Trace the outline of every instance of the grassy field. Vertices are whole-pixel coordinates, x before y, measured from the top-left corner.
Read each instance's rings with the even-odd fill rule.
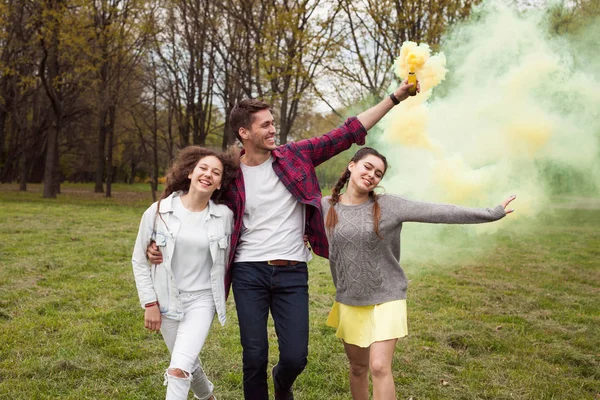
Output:
[[[444,262],[432,259],[426,266],[404,263],[411,280],[408,299],[410,336],[398,342],[393,368],[399,399],[600,399],[600,208],[592,206],[578,208],[571,205],[536,217],[536,228],[524,229],[531,221],[514,219],[515,229],[505,229],[476,239],[486,250],[474,256],[444,258]],[[131,270],[130,257],[141,214],[151,201],[147,186],[115,186],[112,200],[91,193],[92,185],[65,185],[58,200],[42,200],[40,186],[30,185],[30,192],[20,193],[15,185],[0,185],[0,399],[163,399],[162,373],[168,364],[168,353],[160,336],[145,331]],[[324,323],[334,295],[327,262],[317,258],[310,264],[311,324],[309,365],[295,385],[296,399],[349,399],[346,359],[341,345]],[[224,328],[215,323],[202,357],[208,376],[213,380],[220,400],[241,399],[241,353],[233,297],[228,301],[228,322]],[[271,326],[271,365],[276,362],[276,336]],[[459,227],[439,230],[445,235],[457,235]]]

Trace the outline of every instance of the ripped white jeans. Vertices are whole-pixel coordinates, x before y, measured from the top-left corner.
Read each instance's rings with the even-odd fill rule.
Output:
[[[211,397],[214,386],[207,378],[200,364],[199,355],[207,337],[215,314],[215,306],[211,288],[199,291],[180,293],[184,314],[183,320],[179,321],[163,317],[161,325],[161,334],[171,354],[171,359],[169,367],[165,373],[165,384],[167,388],[166,400],[186,400],[191,387],[196,399],[205,400]],[[187,377],[183,378],[172,376],[169,370],[178,369],[182,370]]]

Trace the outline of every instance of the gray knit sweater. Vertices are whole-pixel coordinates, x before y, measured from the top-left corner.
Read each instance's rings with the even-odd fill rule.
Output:
[[[436,204],[413,201],[396,195],[382,194],[378,199],[381,210],[379,229],[383,239],[378,238],[373,229],[372,200],[358,205],[345,205],[338,203],[335,207],[338,217],[338,223],[331,234],[328,233],[330,267],[336,290],[336,301],[347,305],[356,306],[372,305],[406,298],[407,280],[403,270],[400,265],[400,236],[403,222],[417,222],[459,224],[470,224],[497,221],[506,215],[501,204],[493,208],[469,208],[451,205]],[[330,195],[322,199],[322,211],[325,218],[330,207],[329,201]]]

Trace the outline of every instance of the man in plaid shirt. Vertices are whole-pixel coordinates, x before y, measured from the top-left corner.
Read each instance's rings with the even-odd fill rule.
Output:
[[[276,399],[293,399],[292,385],[307,364],[309,319],[308,314],[308,279],[307,262],[312,258],[302,238],[307,237],[314,252],[323,257],[328,257],[328,246],[320,204],[322,196],[314,168],[355,144],[363,145],[368,130],[378,122],[393,106],[407,97],[409,85],[405,82],[388,98],[356,117],[349,118],[343,125],[322,136],[276,146],[275,141],[276,131],[269,104],[256,100],[241,100],[230,113],[230,125],[243,145],[239,175],[224,195],[225,203],[234,213],[234,227],[231,238],[230,261],[226,276],[226,292],[232,284],[239,322],[243,351],[244,397],[249,400],[268,400],[267,374],[268,354],[267,319],[270,310],[274,321],[280,352],[278,364],[272,370]]]
[[[315,171],[315,167],[355,144],[364,145],[367,132],[395,105],[408,97],[409,84],[405,81],[395,92],[375,106],[355,117],[350,118],[341,126],[322,136],[277,146],[275,142],[276,131],[269,104],[253,99],[242,100],[234,107],[229,117],[232,129],[243,145],[238,176],[223,195],[225,204],[234,212],[234,227],[231,237],[229,261],[225,279],[226,294],[233,287],[243,352],[243,378],[244,396],[246,400],[268,400],[267,374],[268,352],[267,319],[270,310],[274,321],[280,352],[278,363],[272,370],[276,400],[293,399],[292,385],[307,364],[309,319],[308,314],[308,278],[307,263],[312,257],[304,242],[305,236],[315,253],[323,257],[328,257],[328,246],[320,203],[322,197]],[[147,251],[151,263],[162,263],[162,256],[150,246]]]

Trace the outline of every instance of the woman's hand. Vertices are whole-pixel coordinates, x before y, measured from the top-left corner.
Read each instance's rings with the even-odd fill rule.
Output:
[[[144,322],[144,327],[152,331],[159,331],[161,326],[161,317],[160,310],[158,305],[154,305],[145,309]]]
[[[394,91],[394,95],[400,102],[408,98],[409,96],[409,89],[414,85],[408,83],[408,79],[405,79],[398,88]],[[420,84],[418,80],[417,83],[417,94],[420,93]]]
[[[146,255],[151,264],[156,265],[161,264],[163,261],[162,254],[159,249],[159,248],[153,240],[148,246]]]
[[[507,210],[506,208],[512,201],[516,199],[516,195],[512,195],[507,198],[501,203],[502,207],[505,209],[505,213],[508,214],[514,212],[514,209],[511,209]]]

